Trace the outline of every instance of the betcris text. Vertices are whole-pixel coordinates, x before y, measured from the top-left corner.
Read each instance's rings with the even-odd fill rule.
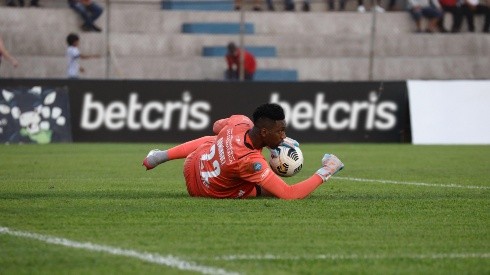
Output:
[[[396,125],[396,112],[398,109],[397,103],[390,101],[380,101],[376,91],[369,92],[367,100],[349,101],[338,100],[333,102],[326,102],[323,93],[317,93],[314,102],[303,101],[297,102],[293,105],[284,100],[281,100],[278,93],[271,94],[270,102],[280,104],[285,111],[287,126],[299,130],[307,130],[313,128],[317,130],[325,130],[329,129],[334,130],[378,130],[385,131],[393,129]]]
[[[80,126],[85,130],[98,130],[103,128],[114,131],[128,129],[133,131],[146,130],[152,131],[159,130],[203,130],[212,126],[211,111],[214,107],[227,114],[236,114],[236,106],[217,102],[211,102],[203,100],[194,100],[190,92],[184,91],[180,100],[164,101],[156,101],[141,102],[138,97],[138,93],[130,93],[126,101],[113,101],[104,104],[91,93],[86,93],[83,97]],[[269,102],[280,104],[284,109],[288,127],[299,131],[312,130],[324,131],[328,129],[338,131],[344,130],[387,131],[393,129],[396,124],[396,114],[398,107],[395,102],[387,100],[381,101],[375,92],[366,93],[367,99],[351,101],[337,100],[329,103],[322,92],[316,93],[314,101],[305,101],[290,102],[280,97],[280,93],[274,92],[269,95]]]
[[[93,93],[88,93],[84,94],[80,124],[82,129],[87,130],[97,130],[103,127],[109,130],[116,131],[126,128],[133,131],[144,130],[170,130],[174,129],[185,130],[202,130],[209,126],[210,120],[208,113],[211,109],[211,103],[204,101],[192,101],[192,95],[188,92],[183,92],[181,100],[162,102],[158,101],[140,102],[137,93],[130,93],[127,102],[117,101],[110,102],[106,105],[94,98]],[[178,125],[172,125],[172,121],[178,121]]]

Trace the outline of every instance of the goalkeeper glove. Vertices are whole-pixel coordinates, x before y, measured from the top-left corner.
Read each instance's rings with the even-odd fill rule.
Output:
[[[322,164],[323,166],[319,169],[317,170],[316,174],[320,176],[322,178],[323,182],[328,181],[329,177],[335,174],[339,171],[344,168],[344,164],[334,155],[330,154],[325,154],[323,158],[322,159]]]
[[[299,147],[299,143],[295,140],[291,138],[287,137],[280,143],[280,146],[289,147],[287,148],[292,148]],[[275,149],[269,148],[267,149],[269,149],[272,156],[277,157],[278,157],[279,153],[279,151]]]
[[[299,147],[299,143],[295,140],[291,138],[287,137],[284,139],[283,140],[280,145],[285,147],[292,148]]]

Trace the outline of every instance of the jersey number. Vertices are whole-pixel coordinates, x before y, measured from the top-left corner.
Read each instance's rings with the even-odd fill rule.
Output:
[[[218,160],[214,160],[212,163],[214,170],[212,171],[201,171],[201,176],[207,186],[209,185],[209,178],[211,178],[216,177],[220,175],[220,166]],[[201,164],[206,161],[210,161],[214,158],[216,150],[216,146],[214,144],[210,149],[210,150],[209,154],[203,154],[201,157]],[[204,166],[205,165],[201,165],[201,170]]]

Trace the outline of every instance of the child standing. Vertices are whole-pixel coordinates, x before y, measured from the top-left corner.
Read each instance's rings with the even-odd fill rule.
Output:
[[[67,74],[68,78],[75,79],[79,79],[79,73],[84,73],[85,69],[80,66],[80,59],[97,58],[101,56],[97,55],[87,55],[81,54],[78,47],[79,45],[80,39],[78,35],[74,33],[72,33],[67,36],[66,40],[68,45],[66,55],[68,59],[68,65]]]

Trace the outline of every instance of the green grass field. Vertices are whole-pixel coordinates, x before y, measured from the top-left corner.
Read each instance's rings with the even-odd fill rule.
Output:
[[[275,199],[221,200],[190,198],[187,194],[182,174],[183,160],[169,162],[146,173],[140,163],[150,149],[166,146],[151,144],[59,144],[46,146],[22,145],[0,145],[0,274],[197,274],[201,273],[280,274],[490,274],[490,146],[430,146],[359,144],[301,144],[306,163],[300,174],[286,181],[292,183],[305,179],[319,168],[321,158],[325,152],[335,153],[346,164],[346,168],[304,200],[288,201]]]

